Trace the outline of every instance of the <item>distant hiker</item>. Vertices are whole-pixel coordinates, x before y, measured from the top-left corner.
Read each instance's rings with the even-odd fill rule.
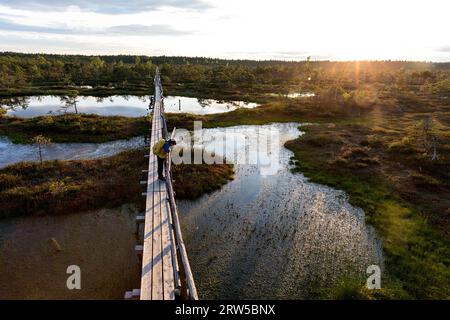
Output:
[[[150,98],[149,110],[152,110],[153,108],[154,102],[154,98],[152,95]]]
[[[172,139],[167,140],[161,139],[153,146],[152,150],[154,155],[156,155],[157,159],[158,169],[158,179],[164,181],[166,180],[164,176],[163,175],[163,168],[166,157],[170,150],[172,146],[176,145],[176,141]]]

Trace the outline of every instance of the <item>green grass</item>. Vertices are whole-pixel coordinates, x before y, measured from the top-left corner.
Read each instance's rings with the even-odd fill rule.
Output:
[[[398,283],[390,282],[387,283],[383,282],[381,283],[382,289],[368,289],[364,279],[343,277],[335,281],[331,287],[319,291],[319,298],[327,300],[384,300],[405,299],[409,299],[411,298],[401,287]]]
[[[48,115],[31,118],[25,118],[5,117],[0,120],[0,135],[8,136],[14,143],[30,143],[32,138],[37,135],[43,135],[49,138],[54,142],[103,142],[121,139],[128,139],[136,136],[148,134],[150,117],[142,117],[134,118],[119,116],[105,116],[86,114],[71,114],[61,115]],[[167,114],[170,131],[173,127],[193,129],[194,121],[202,121],[203,128],[224,127],[239,125],[260,125],[275,122],[308,121],[322,122],[334,117],[342,116],[352,111],[348,108],[336,107],[331,107],[326,104],[311,101],[295,102],[287,102],[286,106],[283,102],[272,101],[260,107],[252,109],[241,108],[231,112],[201,116],[189,114]]]
[[[335,119],[342,119],[339,121],[361,121],[360,114],[356,109],[350,106],[345,106],[337,105],[329,101],[324,101],[316,99],[294,100],[276,99],[256,108],[242,108],[229,112],[225,113],[205,115],[177,114],[167,114],[169,127],[193,129],[193,121],[202,121],[203,128],[227,127],[241,125],[262,125],[275,122],[314,122],[318,123],[325,122]]]
[[[15,143],[30,143],[33,136],[42,135],[48,137],[54,142],[104,142],[121,139],[127,139],[137,136],[148,134],[150,117],[141,117],[135,118],[119,116],[104,116],[88,114],[70,114],[62,115],[49,115],[32,118],[25,118],[5,117],[0,120],[0,134],[8,137]],[[274,101],[253,109],[242,108],[231,112],[211,115],[173,114],[168,114],[169,131],[174,127],[180,128],[193,129],[194,121],[202,121],[203,128],[225,127],[239,125],[261,125],[276,122],[308,121],[321,122],[327,121],[334,117],[342,117],[348,114],[352,115],[352,109],[340,106],[332,107],[326,103],[309,100],[294,102],[286,100],[286,104],[279,101]]]
[[[121,139],[128,139],[137,136],[148,134],[150,124],[149,119],[145,117],[133,118],[117,116],[108,117],[95,115],[81,114],[65,114],[67,115],[47,116],[41,116],[33,118],[23,118],[7,117],[0,121],[0,134],[8,137],[15,143],[31,143],[31,139],[35,136],[39,135],[43,135],[49,138],[54,142],[90,142],[97,143]]]
[[[382,237],[387,272],[384,279],[388,285],[387,289],[393,294],[392,298],[401,298],[403,289],[409,296],[421,299],[450,299],[450,244],[448,237],[437,231],[427,222],[414,204],[404,200],[393,185],[391,179],[392,175],[385,176],[379,172],[380,164],[368,166],[354,166],[366,160],[369,155],[359,152],[355,153],[348,152],[348,144],[343,137],[349,137],[354,140],[358,134],[355,130],[359,130],[364,133],[364,129],[349,125],[332,129],[322,126],[308,126],[306,135],[290,142],[285,145],[294,152],[296,163],[295,171],[304,173],[311,181],[331,186],[335,188],[345,190],[348,194],[350,203],[365,210],[367,223],[373,225]],[[354,284],[344,284],[339,288],[329,288],[329,292],[344,296],[352,292],[358,297],[364,296],[364,292],[356,290]],[[389,283],[401,283],[401,290],[393,290],[389,287]],[[395,164],[391,164],[385,159],[380,159],[381,164],[387,169]],[[335,132],[330,136],[329,131]]]

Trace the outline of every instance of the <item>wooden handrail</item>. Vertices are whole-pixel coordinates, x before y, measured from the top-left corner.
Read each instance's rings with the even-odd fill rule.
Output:
[[[177,250],[177,258],[181,261],[181,265],[179,269],[180,275],[181,295],[183,299],[199,300],[195,284],[191,270],[187,254],[182,235],[179,219],[178,209],[176,204],[173,186],[171,168],[171,154],[170,150],[166,160],[165,170],[166,174],[166,182],[173,225],[175,233],[175,239]],[[164,138],[167,138],[168,134],[165,116],[162,109],[161,116],[163,123],[162,129]],[[171,137],[172,138],[176,132],[174,127]]]
[[[169,198],[172,214],[178,251],[182,265],[182,268],[180,268],[180,278],[182,285],[182,298],[184,295],[193,300],[198,300],[198,296],[195,284],[191,270],[189,262],[180,227],[178,211],[174,196],[171,172],[166,172],[166,176]],[[186,283],[189,291],[188,294],[183,286],[183,285],[184,279]],[[185,292],[183,293],[183,288]]]

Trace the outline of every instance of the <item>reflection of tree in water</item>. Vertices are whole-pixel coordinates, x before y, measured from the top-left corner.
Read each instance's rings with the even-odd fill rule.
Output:
[[[230,101],[226,102],[224,101],[223,103],[225,104],[226,103],[227,108],[229,109],[231,105],[232,106],[237,108],[241,107],[241,106],[240,102],[236,101]]]
[[[209,99],[197,98],[197,100],[200,106],[203,108],[210,106],[212,104],[212,100]]]
[[[78,99],[78,95],[75,94],[73,95],[64,96],[60,97],[60,100],[62,104],[61,109],[57,112],[68,113],[69,109],[72,109],[72,107],[77,115],[78,113],[77,107]]]
[[[224,105],[228,110],[233,107],[234,107],[238,108],[239,106],[239,102],[237,101],[232,101],[220,100],[216,100],[216,103]]]
[[[138,100],[144,103],[146,103],[148,100],[148,96],[137,96]]]
[[[7,111],[15,111],[20,108],[24,110],[28,108],[29,106],[30,101],[30,97],[21,96],[21,97],[4,98],[0,98],[0,108]]]

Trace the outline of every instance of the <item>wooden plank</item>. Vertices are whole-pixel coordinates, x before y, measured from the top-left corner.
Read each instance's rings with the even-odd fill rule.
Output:
[[[144,233],[142,265],[141,288],[141,294],[140,298],[144,300],[152,300],[152,268],[153,246],[153,196],[147,196],[146,201],[145,220]],[[153,193],[154,177],[154,161],[149,160],[147,192]]]
[[[162,190],[163,191],[159,192],[161,201],[161,208],[163,223],[162,227],[163,259],[163,271],[164,293],[164,300],[171,300],[175,299],[175,292],[173,271],[172,256],[172,244],[169,231],[170,225],[170,212],[167,203],[167,197],[166,186],[167,185],[163,184]]]
[[[149,149],[149,159],[146,201],[145,224],[143,251],[143,263],[140,299],[151,299],[155,300],[162,299],[175,299],[174,268],[173,255],[174,247],[173,236],[171,236],[171,213],[167,201],[167,195],[166,184],[158,180],[157,171],[157,160],[151,149],[162,137],[161,102],[161,97],[158,74],[155,78],[155,101],[153,111],[151,134]]]
[[[134,289],[131,291],[127,291],[124,296],[125,297],[123,298],[128,300],[138,298],[140,295],[140,289]]]
[[[162,239],[162,229],[161,208],[161,200],[159,190],[160,186],[159,179],[158,181],[154,171],[153,196],[154,228],[153,229],[153,252],[152,275],[152,300],[160,300],[164,299],[163,278],[163,251],[164,249]],[[153,135],[155,138],[154,144],[158,141],[160,136],[159,129],[159,103],[157,103],[155,109],[154,126],[152,127]],[[153,171],[157,167],[157,163],[154,163]],[[152,155],[156,159],[156,156]]]
[[[161,204],[159,192],[154,191],[153,196],[154,206],[153,204],[154,217],[153,240],[153,249],[152,272],[152,300],[163,300],[163,278],[162,259],[162,255],[163,247],[162,249],[161,228]]]
[[[153,145],[156,138],[155,131],[156,120],[153,116],[152,123],[152,128],[151,143],[149,149],[149,160],[147,186],[146,210],[145,215],[144,242],[142,271],[141,288],[141,294],[140,298],[144,300],[149,300],[153,298],[152,294],[153,282],[153,251],[154,219],[154,206],[153,195],[155,182],[157,178],[156,175],[156,159],[152,152],[151,148]]]

